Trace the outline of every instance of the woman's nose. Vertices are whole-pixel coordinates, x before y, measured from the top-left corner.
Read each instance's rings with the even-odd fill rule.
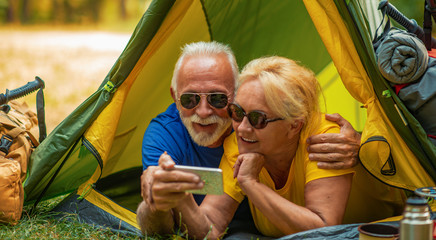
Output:
[[[238,127],[238,130],[241,131],[252,131],[253,129],[249,121],[247,116],[244,116]]]

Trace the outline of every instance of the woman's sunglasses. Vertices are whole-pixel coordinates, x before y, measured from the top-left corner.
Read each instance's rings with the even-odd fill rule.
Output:
[[[268,122],[272,122],[280,120],[284,120],[283,118],[279,118],[267,119],[267,118],[266,114],[260,111],[252,111],[247,114],[242,107],[234,103],[230,103],[228,109],[228,113],[231,118],[235,121],[238,122],[242,122],[245,115],[248,119],[250,123],[254,128],[259,129],[265,128],[267,126]]]
[[[213,107],[219,109],[226,107],[228,103],[228,97],[226,94],[222,93],[183,93],[180,97],[179,99],[180,103],[184,108],[188,109],[192,109],[196,107],[200,102],[202,97],[205,96],[208,103]]]

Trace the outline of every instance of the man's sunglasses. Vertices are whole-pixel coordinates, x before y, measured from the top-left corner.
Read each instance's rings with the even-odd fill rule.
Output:
[[[252,111],[247,114],[242,107],[234,103],[230,103],[228,109],[228,113],[231,118],[235,121],[238,122],[242,122],[245,115],[248,119],[250,123],[254,128],[259,129],[265,128],[267,126],[268,122],[272,122],[280,120],[284,120],[283,118],[279,118],[267,119],[267,118],[266,114],[260,111]]]
[[[180,103],[184,108],[188,109],[192,109],[196,107],[200,102],[202,97],[205,96],[208,103],[213,107],[219,109],[226,107],[228,103],[228,97],[226,94],[222,93],[183,93],[180,97],[179,99]]]

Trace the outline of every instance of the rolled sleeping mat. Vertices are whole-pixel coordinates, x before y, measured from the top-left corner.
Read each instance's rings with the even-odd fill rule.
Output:
[[[413,82],[419,79],[425,72],[427,68],[429,56],[426,48],[423,42],[413,34],[399,30],[391,30],[382,41],[376,51],[378,67],[382,75],[389,81],[395,84],[401,84]]]

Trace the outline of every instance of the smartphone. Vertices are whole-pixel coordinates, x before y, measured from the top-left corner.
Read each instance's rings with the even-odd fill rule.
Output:
[[[176,165],[173,167],[177,170],[191,172],[198,175],[201,179],[205,183],[203,188],[201,189],[192,190],[188,191],[194,194],[199,194],[204,195],[208,194],[217,195],[221,195],[224,193],[223,188],[223,183],[222,170],[218,168],[200,167],[188,166],[180,165]]]

